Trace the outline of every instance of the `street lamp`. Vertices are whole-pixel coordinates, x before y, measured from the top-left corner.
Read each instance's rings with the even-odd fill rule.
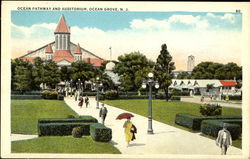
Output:
[[[153,73],[150,72],[148,75],[148,77],[147,81],[144,81],[142,85],[142,88],[146,88],[148,84],[149,88],[149,93],[148,108],[148,128],[147,133],[149,134],[153,134],[152,123],[152,86],[154,85],[157,90],[159,87],[158,81],[154,81],[153,78]]]
[[[96,79],[96,84],[95,85],[97,90],[97,94],[96,98],[97,104],[96,109],[99,109],[99,89],[102,85],[102,83],[100,83],[99,78],[98,76]]]
[[[72,90],[73,80],[71,78],[70,83],[70,89],[71,89],[70,93],[70,97],[72,97]]]

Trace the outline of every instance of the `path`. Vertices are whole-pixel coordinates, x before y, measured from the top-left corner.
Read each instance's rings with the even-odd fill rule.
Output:
[[[120,150],[122,154],[133,155],[137,155],[144,154],[142,155],[163,154],[182,154],[193,155],[197,154],[204,155],[220,155],[220,148],[215,145],[215,141],[209,138],[203,137],[198,134],[182,130],[153,120],[153,125],[154,135],[148,135],[147,132],[148,119],[140,115],[133,113],[135,117],[131,121],[136,125],[138,133],[136,135],[136,140],[131,142],[130,147],[127,147],[125,142],[123,126],[124,120],[115,120],[119,114],[127,111],[121,109],[106,105],[108,110],[108,114],[105,123],[106,126],[112,129],[112,139],[111,143]],[[102,120],[98,117],[99,113],[99,109],[96,109],[96,102],[94,98],[90,98],[90,105],[87,109],[86,107],[81,108],[77,106],[78,102],[74,101],[74,97],[65,97],[65,103],[80,115],[90,115],[98,119],[99,123]],[[231,146],[228,150],[228,155],[241,155],[242,150]]]
[[[203,103],[219,104],[221,106],[225,107],[238,108],[242,108],[242,104],[229,102],[223,101],[214,101],[212,100],[211,102],[210,98],[207,97],[205,98]],[[202,97],[199,96],[196,96],[192,97],[183,97],[182,96],[181,101],[185,102],[196,103],[200,104],[203,102],[200,102],[200,98]]]
[[[39,136],[37,135],[32,135],[18,134],[11,134],[11,141],[27,140],[30,139],[36,138]]]

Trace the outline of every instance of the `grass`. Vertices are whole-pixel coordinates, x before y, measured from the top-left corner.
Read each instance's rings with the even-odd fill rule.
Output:
[[[69,116],[70,114],[76,116],[77,116],[74,111],[69,108],[64,102],[65,101],[53,100],[12,100],[11,103],[11,133],[26,134],[37,134],[37,127],[38,119],[43,118],[66,118],[68,114]]]
[[[14,141],[13,140],[11,149],[12,153],[77,153],[98,154],[98,153],[105,154],[120,154],[119,150],[113,147],[111,143],[99,142],[94,142],[90,136],[85,136],[81,138],[74,138],[71,136],[58,137],[52,136],[48,136],[50,137],[41,137],[33,139],[20,141]]]
[[[203,116],[199,113],[199,108],[200,104],[196,104],[183,102],[168,102],[164,100],[153,100],[152,113],[154,121],[155,120],[162,122],[166,124],[192,132],[200,132],[198,131],[194,131],[190,129],[175,124],[175,117],[177,113],[186,113],[195,115],[199,116]],[[148,100],[142,100],[134,99],[132,100],[104,100],[103,102],[106,104],[114,106],[146,117],[148,116]],[[222,107],[222,115],[240,115],[242,114],[242,110],[238,108],[228,108]],[[241,139],[238,139],[233,142],[233,146],[240,148],[241,148]]]

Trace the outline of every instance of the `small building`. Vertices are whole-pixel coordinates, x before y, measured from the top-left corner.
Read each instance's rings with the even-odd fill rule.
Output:
[[[237,82],[234,80],[222,80],[214,79],[210,80],[204,79],[173,79],[169,89],[178,89],[182,91],[189,91],[190,93],[190,95],[206,95],[204,96],[212,95],[219,96],[224,94],[229,95],[238,95],[235,86],[236,88]],[[212,88],[210,89],[207,88],[207,85],[212,85]]]

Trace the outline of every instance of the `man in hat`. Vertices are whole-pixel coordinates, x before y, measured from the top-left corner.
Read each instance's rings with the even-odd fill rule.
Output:
[[[103,118],[102,119],[102,123],[104,126],[104,122],[108,111],[106,107],[105,107],[103,103],[102,102],[102,106],[99,113],[99,117]]]
[[[221,153],[222,155],[226,155],[227,150],[230,145],[232,145],[232,140],[230,132],[227,130],[225,122],[223,125],[223,129],[218,132],[218,135],[216,141],[216,145],[220,147],[221,149]]]

